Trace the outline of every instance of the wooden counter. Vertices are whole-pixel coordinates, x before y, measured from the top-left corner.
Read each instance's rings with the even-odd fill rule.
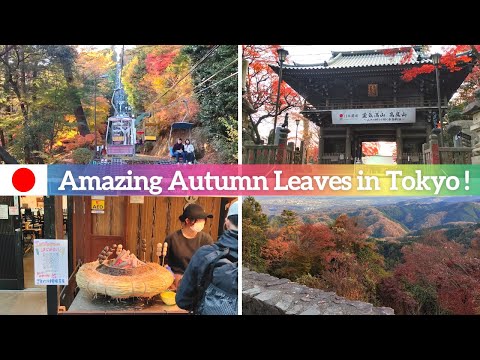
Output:
[[[151,314],[188,314],[188,312],[180,308],[176,305],[165,305],[161,300],[159,295],[147,301],[135,298],[135,299],[116,300],[103,296],[99,295],[96,299],[92,299],[87,293],[80,290],[71,305],[68,311],[62,314],[70,315],[79,314],[95,314],[99,315],[116,314],[144,315]]]

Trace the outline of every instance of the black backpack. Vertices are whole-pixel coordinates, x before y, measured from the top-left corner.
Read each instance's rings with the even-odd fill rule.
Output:
[[[198,296],[194,312],[195,314],[206,315],[238,315],[238,261],[231,261],[232,257],[228,256],[230,251],[229,247],[217,250],[213,254],[209,254],[206,258],[211,258],[216,255],[210,263],[206,267],[203,276],[198,285],[197,292]]]

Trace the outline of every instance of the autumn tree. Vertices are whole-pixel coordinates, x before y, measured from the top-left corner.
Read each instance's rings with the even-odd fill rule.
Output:
[[[45,161],[54,161],[55,152],[62,147],[58,140],[79,136],[83,142],[85,136],[89,136],[90,128],[81,102],[93,98],[93,93],[86,96],[84,84],[88,84],[91,79],[82,78],[82,70],[77,61],[81,62],[75,47],[63,45],[0,45],[0,118],[1,158],[7,162],[13,162],[17,159],[27,163],[37,163]],[[99,111],[102,111],[102,102],[99,98]],[[110,107],[105,98],[105,107]]]
[[[300,223],[298,216],[294,211],[289,210],[285,209],[281,213],[279,221],[282,228],[282,237],[287,241],[298,241],[298,227]]]
[[[458,96],[452,99],[446,113],[446,118],[449,123],[454,121],[463,119],[462,112],[465,106],[479,96],[480,84],[480,55],[479,53],[480,45],[454,45],[446,48],[440,59],[439,68],[443,68],[451,72],[455,72],[467,67],[471,70],[460,87],[457,92]],[[424,74],[429,74],[435,72],[435,65],[429,63],[413,67],[404,71],[402,77],[404,81],[409,82],[418,77]],[[414,55],[412,46],[401,61],[407,62]],[[391,52],[393,56],[395,51]]]
[[[157,143],[154,153],[164,155],[168,150],[169,145],[165,139],[173,122],[184,120],[197,126],[198,103],[194,96],[193,91],[194,86],[192,77],[189,73],[191,61],[187,55],[182,53],[182,46],[176,45],[148,45],[137,47],[127,51],[127,63],[124,69],[122,79],[129,103],[135,114],[147,112],[152,115],[147,122],[154,126],[154,131],[162,140]],[[194,141],[195,148],[199,148],[202,144],[197,137]]]
[[[175,45],[151,45],[149,46],[140,46],[130,50],[127,53],[130,59],[124,69],[123,76],[123,82],[128,101],[136,114],[144,112],[152,112],[152,118],[148,121],[157,123],[160,131],[166,131],[173,122],[179,121],[187,114],[182,101],[186,99],[190,109],[190,117],[185,121],[192,121],[195,117],[197,112],[196,103],[193,97],[193,82],[191,77],[188,73],[191,64],[188,56],[181,54],[181,46]]]
[[[63,71],[65,81],[67,85],[68,96],[73,106],[73,111],[76,120],[78,131],[81,136],[84,136],[90,133],[90,129],[88,125],[87,121],[75,81],[75,62],[77,55],[77,51],[73,46],[67,45],[51,45],[46,47],[47,54],[57,63],[60,65]]]
[[[86,118],[88,127],[93,130],[92,134],[97,137],[97,144],[103,144],[105,139],[107,118],[113,114],[113,109],[111,105],[111,99],[115,85],[116,70],[115,53],[112,49],[96,50],[86,50],[79,51],[76,61],[77,86]],[[97,128],[95,129],[95,112],[96,110]]]
[[[244,129],[244,139],[250,141],[256,144],[264,143],[259,131],[259,127],[269,119],[273,119],[275,115],[278,85],[279,79],[269,65],[278,63],[278,57],[277,50],[281,47],[278,45],[245,45],[243,48],[243,58],[249,62],[248,72],[246,82],[247,91],[246,95],[255,112],[249,115],[249,123],[243,125]],[[280,92],[278,116],[280,116],[289,110],[298,107],[302,105],[300,96],[288,85],[283,80],[280,87]]]
[[[380,285],[380,293],[383,303],[394,308],[398,314],[480,314],[480,259],[473,257],[467,253],[463,245],[448,241],[443,232],[433,232],[416,243],[402,248],[404,262],[396,267],[393,276],[382,281]]]
[[[307,224],[299,222],[294,213],[288,210],[283,211],[280,222],[284,225],[277,234],[268,240],[262,250],[262,256],[266,262],[268,272],[275,276],[288,278],[316,288],[334,291],[338,294],[347,298],[378,303],[377,288],[378,282],[387,275],[385,268],[383,256],[378,253],[374,243],[368,240],[365,228],[359,224],[358,220],[344,215],[339,216],[333,224],[329,225],[317,223]],[[296,238],[291,239],[286,231],[295,229]]]
[[[2,45],[0,52],[0,79],[4,79],[0,92],[0,96],[3,100],[0,105],[1,127],[5,139],[5,132],[9,133],[8,141],[2,141],[2,147],[8,146],[9,150],[2,148],[2,156],[5,161],[6,152],[11,151],[14,157],[26,163],[36,163],[43,162],[46,146],[51,150],[55,135],[66,125],[62,116],[71,104],[66,88],[62,70],[50,53],[51,46],[45,45]]]

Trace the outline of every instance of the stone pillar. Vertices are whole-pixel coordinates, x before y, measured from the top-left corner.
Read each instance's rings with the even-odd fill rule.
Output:
[[[358,148],[358,137],[354,137],[353,146],[353,162],[354,164],[357,159],[358,151],[357,152]]]
[[[278,144],[276,160],[276,164],[284,164],[286,163],[287,155],[287,145],[288,133],[291,131],[287,128],[278,128],[277,126],[278,134]]]
[[[476,142],[475,143],[474,138],[475,136],[480,137],[480,111],[477,111],[477,112],[473,114],[473,123],[470,128],[472,132],[472,145],[474,146],[472,150],[472,164],[480,164],[480,141]]]
[[[397,156],[397,164],[402,164],[403,150],[403,143],[401,127],[397,127],[396,130],[396,136]]]
[[[319,139],[318,148],[318,164],[321,164],[322,162],[322,157],[324,153],[324,128],[321,126],[319,126],[319,130],[318,135]]]
[[[346,138],[345,157],[345,162],[346,164],[350,164],[352,162],[351,155],[351,133],[352,131],[350,126],[348,126],[346,130]]]
[[[439,148],[438,139],[437,135],[433,132],[432,132],[429,137],[428,142],[427,144],[423,144],[422,148],[424,156],[424,163],[427,164],[440,164],[440,155]],[[425,152],[430,152],[430,157],[428,160],[425,156]]]

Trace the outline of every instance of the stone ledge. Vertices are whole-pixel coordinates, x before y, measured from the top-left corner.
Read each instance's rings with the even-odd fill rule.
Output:
[[[374,307],[372,304],[359,301],[348,300],[333,293],[311,288],[291,281],[287,279],[279,279],[270,275],[251,271],[244,267],[242,279],[243,283],[242,296],[243,306],[242,313],[245,315],[283,315],[287,314],[298,315],[394,315],[393,309],[386,307]]]

